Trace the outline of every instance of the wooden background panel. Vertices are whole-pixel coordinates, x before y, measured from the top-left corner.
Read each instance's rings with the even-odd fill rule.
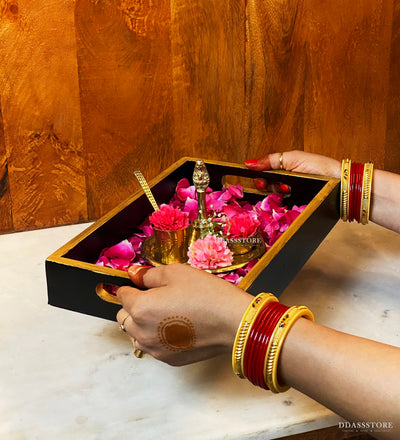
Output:
[[[29,0],[9,1],[2,0],[0,28],[1,47],[0,52],[0,83],[8,165],[14,229],[19,230],[83,221],[86,217],[86,200],[81,138],[73,15],[73,1],[60,1],[33,2]]]
[[[389,79],[389,89],[387,109],[387,118],[384,168],[389,171],[400,173],[400,0],[394,0],[393,13],[392,35],[390,43],[391,54],[390,58]]]
[[[234,0],[219,1],[201,0],[171,0],[172,20],[171,34],[172,38],[173,76],[174,118],[175,148],[181,156],[186,155],[197,157],[242,161],[246,158],[247,136],[247,124],[245,118],[245,76],[244,72],[245,58],[245,2]]]
[[[303,37],[305,29],[302,23],[304,19],[303,2],[295,2],[288,0],[249,0],[247,7],[246,77],[247,102],[248,110],[248,157],[260,157],[269,152],[282,151],[294,149],[303,149],[304,101],[304,81],[305,69],[303,43]]]
[[[77,0],[75,11],[83,137],[87,162],[86,175],[89,219],[97,218],[109,210],[139,187],[133,173],[134,169],[140,169],[148,180],[158,174],[174,159],[172,121],[172,77],[170,47],[170,8],[168,0],[153,2],[149,0]]]
[[[271,152],[297,148],[340,158],[348,156],[359,161],[373,160],[377,166],[400,172],[400,63],[400,0],[336,0],[329,2],[314,0],[250,0],[217,2],[209,0],[186,2],[182,0],[45,0],[0,0],[0,96],[4,136],[0,135],[0,176],[2,180],[0,204],[0,231],[19,230],[95,219],[109,210],[139,187],[132,172],[139,168],[149,180],[177,159],[186,155],[239,162]]]
[[[8,163],[5,145],[4,128],[1,107],[1,95],[0,97],[0,231],[10,231],[13,229],[12,216],[12,207],[11,202],[9,185],[8,168]]]
[[[304,145],[306,150],[332,156],[339,159],[351,156],[353,160],[362,161],[373,160],[378,168],[384,167],[384,160],[386,125],[386,110],[390,61],[390,43],[392,24],[392,3],[380,0],[359,0],[355,1],[339,0],[322,3],[318,0],[306,0],[304,5],[307,22],[305,29],[306,58],[307,62],[305,97],[305,126]]]

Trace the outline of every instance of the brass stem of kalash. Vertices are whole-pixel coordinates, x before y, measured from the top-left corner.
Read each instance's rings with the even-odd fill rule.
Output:
[[[210,181],[210,177],[204,162],[201,160],[196,160],[195,166],[192,179],[195,187],[197,197],[198,205],[198,215],[196,219],[192,222],[192,232],[189,240],[188,247],[195,241],[200,238],[204,238],[207,234],[208,230],[208,226],[206,206],[206,191],[209,185]]]

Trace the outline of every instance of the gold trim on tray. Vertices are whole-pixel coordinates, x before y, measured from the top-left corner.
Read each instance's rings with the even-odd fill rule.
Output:
[[[103,283],[99,283],[96,287],[96,294],[104,301],[120,305],[122,305],[120,301],[116,295],[113,295],[106,291]]]

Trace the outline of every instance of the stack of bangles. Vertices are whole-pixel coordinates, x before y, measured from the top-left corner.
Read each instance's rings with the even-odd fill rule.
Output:
[[[301,317],[314,321],[313,313],[306,306],[298,306],[288,307],[280,303],[276,297],[270,293],[262,293],[257,295],[247,309],[242,319],[237,332],[232,353],[232,364],[234,373],[241,378],[246,378],[255,385],[276,393],[286,391],[290,387],[278,382],[278,364],[280,352],[287,335],[294,323]]]
[[[364,164],[358,163],[353,163],[348,159],[342,161],[341,183],[340,206],[340,216],[342,220],[351,222],[354,220],[365,225],[368,223],[370,210],[370,206],[372,183],[373,164],[369,162]]]

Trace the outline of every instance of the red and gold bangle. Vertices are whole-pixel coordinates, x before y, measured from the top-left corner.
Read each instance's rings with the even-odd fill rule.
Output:
[[[370,204],[371,197],[372,183],[373,163],[369,162],[365,164],[364,168],[362,184],[362,191],[360,213],[360,221],[363,225],[367,224],[369,220]]]
[[[265,306],[263,310],[258,316],[249,335],[248,342],[246,346],[245,357],[245,367],[244,372],[249,381],[255,385],[267,389],[263,377],[263,364],[270,338],[276,325],[280,318],[286,311],[289,308],[277,302],[273,302]]]
[[[287,335],[292,326],[299,318],[304,317],[314,322],[314,318],[312,313],[306,306],[293,306],[283,315],[277,324],[274,331],[266,354],[264,366],[264,379],[266,384],[271,391],[275,393],[283,392],[290,388],[288,385],[281,385],[278,381],[278,364],[280,352]]]
[[[247,379],[251,382],[256,385],[255,381],[256,369],[256,358],[258,354],[260,347],[261,340],[263,335],[262,330],[264,323],[269,320],[270,315],[275,305],[280,303],[277,302],[273,302],[266,305],[260,313],[257,318],[249,334],[248,340],[246,345],[246,349],[244,355],[244,374]]]
[[[242,378],[245,378],[244,373],[244,354],[250,330],[257,316],[266,304],[270,302],[277,302],[278,300],[272,293],[261,293],[255,297],[248,307],[240,323],[234,342],[232,354],[232,367],[235,374]]]
[[[340,217],[343,221],[347,221],[349,216],[349,184],[350,174],[351,160],[347,159],[342,161],[341,182],[340,205]]]
[[[357,170],[356,191],[356,204],[354,210],[354,215],[355,219],[359,224],[360,222],[360,218],[361,218],[360,214],[361,202],[362,198],[363,180],[364,168],[364,164],[359,163],[358,165],[357,163]]]
[[[274,329],[276,325],[282,316],[282,315],[290,308],[282,304],[279,304],[271,315],[267,326],[264,327],[264,333],[263,344],[259,346],[260,349],[258,353],[258,357],[255,359],[256,371],[255,384],[264,389],[269,389],[264,379],[263,369],[264,365],[264,361],[268,348]]]
[[[369,218],[372,184],[373,163],[369,162],[364,164],[360,163],[353,163],[348,158],[342,161],[341,181],[340,204],[340,216],[343,221],[356,221],[365,225],[368,223]]]
[[[235,374],[242,378],[248,378],[250,382],[265,389],[269,389],[276,393],[286,391],[290,386],[280,384],[278,380],[278,364],[280,352],[287,335],[294,323],[301,317],[314,320],[313,315],[306,306],[294,306],[290,308],[279,303],[276,297],[268,292],[257,295],[248,307],[242,319],[237,332],[232,353],[232,363]]]

